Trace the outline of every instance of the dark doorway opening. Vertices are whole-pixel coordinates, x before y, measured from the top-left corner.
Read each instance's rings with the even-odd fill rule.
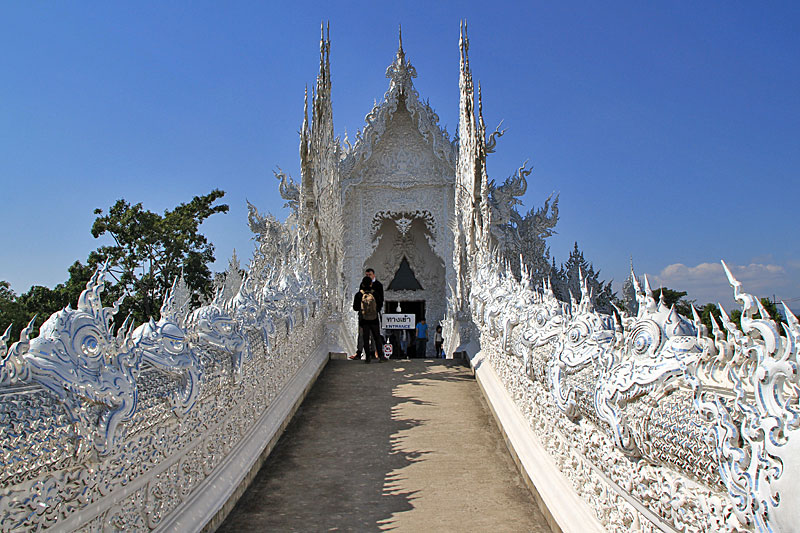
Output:
[[[396,301],[385,301],[384,313],[394,313],[415,314],[415,325],[423,318],[425,317],[425,300],[419,300],[417,301],[404,301],[400,302]],[[398,302],[400,305],[401,310],[397,311]]]
[[[412,330],[391,330],[386,332],[389,338],[389,342],[393,343],[394,352],[399,357],[416,357],[415,343],[416,331]],[[419,300],[417,301],[385,301],[385,313],[394,313],[415,314],[415,325],[425,317],[425,300]],[[400,304],[400,311],[397,311],[398,303]],[[402,337],[405,342],[400,342]]]

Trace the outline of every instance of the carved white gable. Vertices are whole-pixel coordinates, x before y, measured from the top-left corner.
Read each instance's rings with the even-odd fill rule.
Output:
[[[368,160],[354,168],[344,187],[360,184],[371,186],[389,187],[396,189],[406,189],[423,184],[445,185],[454,183],[454,168],[435,154],[432,146],[421,134],[412,120],[411,115],[402,103],[390,117],[386,130],[376,143]]]
[[[355,144],[346,148],[340,161],[340,171],[345,223],[345,258],[344,267],[350,289],[355,292],[365,267],[375,268],[377,277],[387,285],[405,256],[419,277],[424,290],[399,293],[387,292],[387,300],[425,300],[429,324],[434,324],[444,317],[447,284],[453,282],[452,255],[453,237],[450,225],[454,203],[455,167],[458,149],[438,123],[438,117],[428,104],[421,102],[411,80],[417,75],[414,68],[406,59],[401,44],[395,59],[386,71],[390,84],[382,102],[367,115],[365,128],[357,135]]]
[[[415,68],[406,60],[401,41],[395,60],[387,69],[386,75],[391,82],[382,102],[376,105],[365,118],[366,125],[357,135],[355,144],[344,150],[340,168],[345,193],[348,186],[363,180],[364,166],[385,163],[395,169],[405,169],[403,158],[421,157],[423,153],[429,153],[441,166],[438,176],[453,183],[457,158],[457,147],[448,134],[438,123],[439,117],[427,103],[423,103],[411,80],[417,76]],[[394,150],[387,144],[396,144],[399,139],[409,143],[400,143],[402,150]],[[382,150],[384,155],[374,162],[373,154]]]

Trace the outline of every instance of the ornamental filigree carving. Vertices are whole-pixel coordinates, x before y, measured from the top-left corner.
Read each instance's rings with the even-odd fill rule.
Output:
[[[65,529],[154,529],[189,498],[239,444],[259,417],[320,343],[325,342],[329,316],[321,312],[324,281],[312,279],[307,269],[310,263],[289,227],[264,220],[255,224],[259,230],[256,257],[243,279],[237,279],[235,295],[222,286],[213,302],[194,310],[188,309],[187,290],[178,279],[167,296],[158,321],[150,320],[136,328],[127,322],[114,334],[111,321],[119,305],[104,307],[101,302],[104,268],[97,270],[81,296],[76,309],[66,308],[47,319],[38,337],[28,340],[30,327],[23,331],[23,339],[8,348],[8,331],[1,337],[2,373],[0,424],[4,438],[0,440],[0,477],[4,488],[0,495],[0,523],[3,529],[36,530],[56,524]],[[238,262],[232,259],[226,279],[239,275]],[[25,426],[24,438],[9,438]],[[258,253],[269,249],[275,254],[268,258]]]
[[[394,221],[398,230],[403,237],[406,237],[413,221],[418,219],[424,222],[426,229],[426,237],[435,240],[436,226],[434,218],[432,214],[425,210],[417,210],[413,212],[387,210],[377,212],[373,217],[371,225],[370,235],[373,240],[377,239],[379,230],[386,220],[390,220]]]
[[[455,166],[457,157],[457,148],[445,130],[438,125],[439,117],[429,105],[420,101],[418,91],[413,87],[412,78],[416,76],[416,71],[406,59],[401,47],[395,60],[387,69],[387,77],[391,80],[383,101],[372,109],[365,118],[366,126],[357,133],[355,144],[345,154],[340,166],[342,176],[349,176],[356,167],[369,160],[386,131],[391,119],[401,106],[406,108],[413,126],[435,155],[452,170]]]
[[[469,320],[476,324],[482,349],[557,464],[609,529],[640,527],[647,522],[660,529],[743,531],[753,527],[765,531],[791,527],[795,506],[783,506],[794,498],[788,475],[797,468],[794,452],[800,445],[794,438],[799,422],[797,356],[800,324],[787,308],[783,337],[768,316],[758,300],[745,292],[726,268],[737,301],[742,304],[742,329],[723,312],[722,325],[715,324],[710,338],[696,313],[691,321],[654,299],[648,282],[635,286],[639,307],[638,316],[605,315],[594,310],[586,283],[582,283],[582,299],[566,304],[557,301],[546,284],[533,290],[523,264],[521,281],[499,257],[484,251],[477,255],[471,275],[470,317],[448,316],[443,323],[457,335],[457,323]],[[602,499],[585,486],[602,487]]]

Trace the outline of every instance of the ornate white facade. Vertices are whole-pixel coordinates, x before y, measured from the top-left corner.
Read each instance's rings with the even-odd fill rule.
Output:
[[[329,41],[323,37],[321,51],[321,68],[313,105],[314,113],[310,128],[304,123],[301,151],[303,174],[300,204],[306,208],[304,223],[312,229],[323,221],[344,215],[339,223],[342,233],[334,238],[339,249],[345,304],[349,303],[348,296],[355,293],[366,268],[374,269],[386,292],[385,299],[392,302],[425,302],[427,319],[433,325],[444,318],[448,284],[455,280],[452,267],[453,237],[450,224],[453,217],[455,168],[457,157],[457,146],[440,126],[435,112],[421,100],[413,85],[416,70],[406,58],[401,39],[395,59],[386,70],[389,87],[382,101],[367,114],[365,127],[357,134],[355,144],[341,143],[333,137],[330,89]],[[389,286],[405,257],[421,286],[421,290],[391,290]],[[351,323],[356,317],[348,313]]]

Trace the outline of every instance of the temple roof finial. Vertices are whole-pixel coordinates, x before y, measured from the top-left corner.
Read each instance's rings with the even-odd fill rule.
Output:
[[[404,58],[404,53],[402,39],[402,27],[400,23],[398,26],[399,44],[397,53],[397,57],[402,58]]]
[[[398,27],[399,38],[399,42],[395,60],[393,62],[387,69],[386,77],[394,80],[401,85],[403,85],[411,78],[417,77],[416,71],[412,65],[406,61],[402,40],[402,27],[400,24]]]

